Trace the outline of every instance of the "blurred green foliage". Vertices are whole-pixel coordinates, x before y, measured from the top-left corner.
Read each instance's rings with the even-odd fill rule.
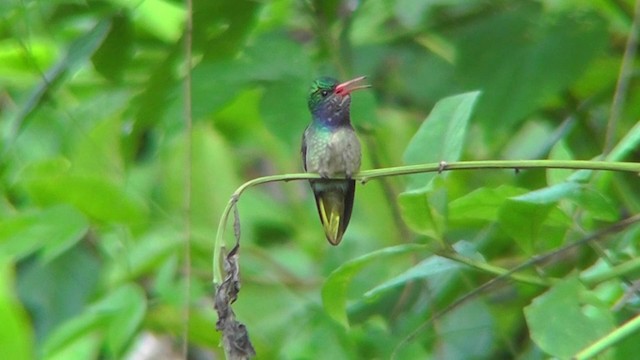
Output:
[[[5,0],[0,3],[0,329],[0,358],[138,358],[150,335],[179,353],[185,306],[190,310],[188,334],[192,359],[222,356],[212,297],[212,250],[218,219],[232,192],[243,182],[258,176],[301,171],[299,143],[308,120],[306,90],[314,77],[328,74],[342,79],[366,74],[374,88],[354,95],[352,117],[364,147],[364,169],[438,161],[502,159],[590,159],[601,155],[612,161],[638,161],[640,94],[635,60],[625,103],[612,135],[614,151],[607,155],[605,140],[626,40],[631,30],[634,4],[631,0],[542,0],[536,1],[426,0],[193,1],[192,138],[184,132],[185,3],[175,0]],[[340,247],[327,245],[306,182],[274,183],[245,193],[238,204],[242,233],[241,270],[242,288],[234,310],[248,329],[259,358],[290,359],[412,358],[473,359],[569,357],[638,313],[640,301],[632,286],[639,273],[640,225],[602,230],[640,211],[640,183],[635,175],[559,170],[498,171],[486,170],[377,180],[358,187],[351,224]],[[600,232],[607,231],[598,241],[557,255],[557,262],[538,264],[527,273],[554,282],[550,288],[511,281],[502,282],[428,322],[436,314],[496,275],[436,255],[447,250],[489,265],[509,269],[534,257]],[[184,272],[186,178],[190,179],[191,278]],[[626,359],[640,351],[637,333],[604,353],[606,359]],[[188,175],[187,153],[193,169]]]

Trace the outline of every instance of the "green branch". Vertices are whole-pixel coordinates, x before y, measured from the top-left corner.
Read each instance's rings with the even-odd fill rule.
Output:
[[[636,333],[640,330],[640,314],[623,325],[615,329],[575,355],[573,359],[579,360],[590,359],[596,357],[600,353],[612,347],[617,343],[623,340],[629,336]]]
[[[546,280],[536,277],[515,273],[510,270],[495,266],[483,261],[478,261],[455,252],[436,252],[436,255],[447,258],[454,261],[465,264],[470,267],[472,267],[487,273],[496,275],[502,277],[508,277],[516,281],[528,284],[546,287],[550,286],[552,282],[551,280]]]
[[[551,169],[599,170],[640,173],[640,164],[628,162],[582,161],[529,160],[522,160],[518,161],[474,161],[445,163],[447,162],[403,166],[362,171],[353,178],[363,184],[374,179],[392,176],[400,176],[421,173],[437,172],[459,170],[506,169],[520,170],[525,169]],[[224,243],[223,238],[229,215],[244,191],[251,187],[267,183],[282,181],[305,180],[320,179],[319,174],[300,173],[296,174],[288,174],[267,176],[254,179],[243,184],[233,193],[222,214],[217,231],[214,247],[213,262],[213,282],[220,285],[222,279],[222,272],[220,268],[220,256]],[[239,241],[239,229],[236,229],[236,241]]]

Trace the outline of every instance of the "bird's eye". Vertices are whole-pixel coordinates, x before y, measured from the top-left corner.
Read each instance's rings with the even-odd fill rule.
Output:
[[[325,97],[330,93],[326,90],[322,90],[321,93],[322,96]]]

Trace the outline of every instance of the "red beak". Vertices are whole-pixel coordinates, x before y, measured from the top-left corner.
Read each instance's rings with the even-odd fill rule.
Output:
[[[360,83],[367,78],[365,76],[361,76],[351,80],[338,84],[335,89],[335,93],[339,95],[346,96],[352,92],[356,90],[363,89],[371,87],[371,85],[367,84]]]

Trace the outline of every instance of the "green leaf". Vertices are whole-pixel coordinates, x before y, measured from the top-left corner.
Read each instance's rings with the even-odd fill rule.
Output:
[[[26,180],[27,189],[36,202],[46,205],[60,203],[70,203],[87,215],[100,221],[109,222],[117,222],[140,225],[146,218],[148,210],[143,200],[116,182],[107,179],[101,175],[72,175],[68,174],[56,177],[48,177]]]
[[[41,257],[44,262],[48,262],[56,258],[69,249],[77,244],[87,233],[89,229],[89,222],[86,216],[73,207],[65,205],[53,207],[55,212],[51,213],[43,214],[54,228],[50,229],[48,233],[43,247],[41,253]]]
[[[48,360],[57,360],[80,359],[93,359],[101,357],[102,340],[98,332],[88,331],[84,333],[78,334],[78,337],[74,338],[72,342],[52,355],[45,358]]]
[[[564,214],[553,204],[541,204],[513,199],[509,199],[500,207],[499,214],[499,223],[502,229],[528,254],[532,254],[539,250],[552,248],[559,245],[566,231],[564,227],[570,223]]]
[[[549,160],[574,160],[574,157],[569,147],[565,141],[561,140],[553,147],[549,155]],[[547,183],[550,185],[555,185],[566,181],[574,172],[573,170],[565,169],[547,169],[546,172]]]
[[[567,181],[544,188],[532,191],[512,198],[514,200],[538,204],[553,204],[563,199],[568,199],[572,201],[588,212],[596,219],[608,221],[616,221],[619,217],[619,212],[610,199],[606,197],[601,193],[588,187],[588,186],[571,181]]]
[[[213,62],[202,62],[195,67],[192,72],[192,110],[194,119],[198,119],[220,110],[234,99],[251,79],[251,75],[247,73],[247,69],[245,65],[235,60],[220,60]],[[174,92],[179,91],[174,88]]]
[[[637,150],[640,143],[640,122],[638,122],[625,134],[624,138],[619,141],[607,156],[606,159],[608,161],[621,161],[625,159],[629,154]]]
[[[350,41],[354,44],[359,45],[373,43],[383,42],[389,38],[390,34],[385,27],[384,23],[391,20],[393,13],[393,8],[392,3],[384,1],[376,0],[363,2],[358,8],[358,16],[354,17],[350,33]]]
[[[107,237],[103,238],[103,243],[109,241],[113,241],[116,250],[110,254],[114,259],[118,259],[117,265],[113,266],[107,277],[110,284],[118,284],[130,279],[132,280],[147,273],[157,271],[158,267],[168,258],[181,252],[184,238],[180,232],[175,229],[160,228],[156,230],[139,236],[134,243],[129,245],[123,255],[121,252],[120,246],[121,240],[116,234],[115,238]]]
[[[570,196],[579,190],[582,186],[578,183],[569,181],[570,182],[564,182],[559,184],[536,190],[514,197],[513,200],[528,202],[534,204],[552,204],[562,199]]]
[[[125,71],[131,60],[133,55],[134,45],[134,29],[128,14],[118,14],[113,17],[112,26],[102,44],[93,55],[91,59],[96,70],[109,80],[116,82],[121,81]]]
[[[217,129],[228,139],[233,142],[240,142],[249,139],[253,140],[262,127],[262,117],[260,113],[260,104],[263,94],[263,90],[258,88],[253,88],[241,91],[235,99],[216,114],[215,124]]]
[[[489,347],[490,348],[494,341],[494,318],[486,302],[481,300],[477,300],[467,302],[447,313],[438,323],[438,330],[442,335],[440,348],[438,354],[444,359],[470,359],[480,357],[477,355],[485,353]]]
[[[538,159],[546,154],[552,144],[548,142],[553,139],[553,130],[549,124],[539,121],[529,121],[521,126],[515,134],[510,134],[508,143],[504,147],[501,152],[501,158],[508,160]]]
[[[30,320],[21,303],[15,295],[13,280],[14,276],[13,265],[4,259],[0,259],[0,322],[2,325],[0,328],[0,353],[3,357],[8,359],[25,360],[34,358],[33,351],[34,347],[32,330],[30,324]]]
[[[136,140],[144,136],[149,129],[155,126],[159,119],[162,119],[169,106],[177,99],[181,100],[178,76],[174,73],[174,69],[180,66],[180,55],[184,49],[183,42],[177,41],[164,51],[162,60],[148,67],[147,71],[149,74],[144,85],[144,90],[137,95],[133,100],[135,112],[135,119],[132,130],[132,138]],[[199,93],[196,85],[201,77],[197,77],[194,68],[192,71],[192,89],[193,93],[192,100],[192,111],[193,117],[197,119],[200,114],[197,111],[197,100]],[[134,144],[136,147],[142,145]]]
[[[442,233],[445,227],[445,221],[444,214],[440,212],[431,204],[430,197],[431,193],[418,193],[406,192],[399,195],[398,200],[400,207],[402,217],[409,228],[417,233],[428,236],[434,239],[442,239]]]
[[[91,297],[95,296],[95,291],[98,284],[102,268],[99,261],[89,247],[75,246],[49,262],[35,261],[27,261],[23,262],[18,275],[18,293],[23,302],[28,305],[37,338],[43,341],[50,337],[54,328],[82,312]]]
[[[21,258],[31,254],[35,251],[41,249],[43,260],[50,261],[78,242],[88,232],[89,224],[85,216],[69,205],[59,205],[39,212],[23,213],[6,219],[0,223],[0,253],[13,257]]]
[[[319,16],[327,22],[327,25],[330,25],[340,18],[340,5],[341,5],[339,0],[313,0],[311,2],[313,7]]]
[[[199,123],[194,125],[191,147],[192,164],[191,183],[191,218],[194,232],[203,231],[208,238],[215,230],[216,224],[210,220],[217,218],[222,212],[233,192],[240,182],[237,178],[234,156],[229,147],[220,134],[207,123]],[[173,141],[171,145],[166,146],[162,154],[159,186],[161,205],[174,216],[182,216],[184,209],[185,153],[186,149],[185,136],[180,136]]]
[[[384,292],[407,283],[413,281],[439,275],[450,271],[459,268],[459,264],[448,259],[436,256],[432,256],[422,261],[402,274],[379,285],[365,293],[365,298],[374,298]]]
[[[110,296],[102,301],[96,306],[95,311],[100,312],[104,311],[111,313],[106,339],[107,350],[114,359],[122,356],[125,349],[130,343],[142,322],[147,309],[146,298],[143,290],[138,285],[126,285],[113,292]]]
[[[214,309],[202,307],[192,306],[190,310],[189,329],[189,341],[193,344],[205,347],[220,343],[222,336],[219,332],[211,332],[211,327],[217,320],[217,316]],[[145,316],[145,324],[146,322],[146,318],[149,316]]]
[[[365,298],[373,298],[386,291],[412,281],[429,278],[435,276],[439,276],[452,270],[460,268],[460,263],[453,261],[449,259],[437,256],[430,256],[401,274],[375,287],[364,294]],[[479,254],[477,253],[474,245],[465,241],[461,241],[453,245],[454,249],[458,252],[477,258]]]
[[[305,96],[300,100],[306,110],[306,96],[313,77],[312,66],[308,54],[300,43],[297,42],[279,32],[268,33],[262,34],[245,49],[246,55],[242,58],[247,61],[241,63],[247,79],[253,81],[264,81],[277,82],[286,79],[291,79],[304,80],[305,92]],[[290,96],[287,92],[278,95],[285,96]]]
[[[248,0],[242,0],[231,2],[222,2],[198,1],[193,3],[193,43],[194,57],[202,57],[192,70],[192,116],[196,120],[209,115],[225,106],[240,92],[249,81],[257,79],[247,66],[249,60],[244,56],[240,59],[235,57],[243,47],[245,39],[252,27],[261,4]],[[138,104],[134,133],[138,136],[144,136],[149,127],[153,127],[158,119],[163,119],[175,126],[181,125],[183,97],[183,84],[179,81],[180,77],[175,70],[181,66],[181,56],[184,51],[183,41],[173,35],[173,21],[169,21],[169,38],[175,41],[163,53],[164,58],[155,65],[142,93],[135,99]],[[167,8],[173,18],[179,15],[179,23],[184,18],[183,9],[177,6],[178,13],[173,9]],[[155,13],[154,20],[161,19]],[[125,0],[126,6],[131,6],[129,2]],[[183,30],[178,26],[177,31]],[[152,14],[142,11],[147,15]]]
[[[539,3],[524,2],[519,5],[472,22],[459,33],[458,58],[459,75],[468,89],[482,89],[484,94],[478,105],[477,113],[479,120],[494,131],[512,126],[526,119],[526,116],[576,81],[594,59],[605,49],[607,40],[606,24],[597,13],[587,11],[581,12],[569,11],[548,14]]]
[[[361,128],[370,129],[376,128],[378,122],[378,118],[376,112],[377,103],[376,101],[374,92],[370,90],[363,91],[357,91],[352,95],[351,110],[351,122],[357,130]]]
[[[292,79],[288,81],[275,82],[268,85],[265,90],[261,101],[260,108],[265,125],[269,131],[277,136],[283,142],[299,148],[303,131],[305,127],[310,121],[310,115],[307,108],[306,100],[308,85],[306,82],[298,81]]]
[[[121,153],[122,122],[120,116],[116,115],[109,118],[103,119],[96,121],[95,125],[88,131],[82,131],[77,136],[70,158],[73,168],[73,173],[79,175],[87,175],[104,174],[106,178],[116,181],[122,180],[124,171],[124,160]],[[100,104],[100,105],[107,106],[107,104]],[[112,106],[116,104],[108,104]]]
[[[596,296],[589,296],[589,291],[575,278],[569,278],[558,283],[542,295],[535,298],[531,304],[524,309],[525,316],[531,337],[538,346],[549,355],[561,358],[569,358],[581,349],[613,329],[614,323],[611,313],[604,304],[599,304],[594,300]],[[584,302],[586,297],[590,297],[589,306]]]
[[[243,47],[246,37],[251,34],[263,4],[250,0],[240,0],[232,2],[220,1],[197,1],[193,3],[193,42],[195,53],[204,52],[203,59],[209,61],[216,59],[231,59]]]
[[[322,289],[322,297],[324,308],[330,316],[344,326],[348,328],[348,320],[346,311],[347,299],[347,295],[350,283],[354,276],[364,268],[371,265],[381,266],[385,259],[391,257],[398,255],[414,252],[425,249],[425,245],[409,244],[380,249],[349,261],[345,263],[329,275]]]
[[[85,65],[86,62],[102,43],[106,37],[111,26],[111,19],[105,19],[95,24],[95,25],[92,29],[72,42],[62,63],[61,63],[52,70],[56,70],[53,75],[57,75],[60,72],[73,72],[79,70],[80,67]],[[51,81],[51,79],[47,77],[47,81]]]
[[[12,81],[18,82],[22,82],[28,79],[35,82],[41,79],[41,74],[33,74],[33,66],[37,66],[40,68],[47,68],[52,65],[61,49],[58,49],[55,43],[46,40],[42,38],[34,39],[30,39],[29,44],[30,49],[29,56],[31,57],[30,64],[24,61],[24,48],[20,45],[21,43],[18,39],[14,38],[12,42],[7,39],[0,44],[0,75],[5,83]],[[0,9],[1,13],[7,14]]]
[[[638,121],[615,146],[606,157],[606,161],[622,161],[632,153],[638,149],[638,144],[640,144],[640,121]],[[603,190],[609,188],[614,175],[612,172],[605,172],[600,175],[597,182],[598,188]]]
[[[267,34],[260,37],[253,45],[246,48],[241,59],[230,58],[214,59],[201,62],[193,70],[193,114],[196,119],[220,110],[229,103],[248,85],[257,81],[267,81],[265,98],[261,105],[271,126],[277,134],[290,127],[295,132],[295,126],[290,126],[291,122],[307,123],[309,117],[306,104],[306,97],[310,79],[310,65],[300,45],[278,34]],[[302,133],[303,128],[297,131]]]
[[[487,188],[485,187],[477,189],[461,197],[454,200],[449,203],[449,220],[465,221],[470,220],[496,221],[498,218],[498,214],[500,207],[508,198],[519,195],[527,191],[526,190],[508,185],[501,185],[496,188]]]
[[[571,194],[569,198],[583,209],[587,211],[593,218],[600,220],[613,222],[620,218],[620,213],[618,208],[610,198],[599,192],[590,188],[582,187],[579,190]]]
[[[126,0],[109,0],[132,11],[134,15],[133,18],[136,24],[149,33],[162,40],[168,42],[173,42],[178,40],[181,34],[186,13],[185,9],[181,6],[171,1],[163,0],[147,0],[142,3],[137,4]]]
[[[428,117],[422,124],[408,145],[403,156],[403,161],[406,165],[430,163],[444,161],[450,162],[459,160],[463,148],[467,125],[472,113],[473,108],[481,92],[475,91],[446,98],[438,102]],[[425,191],[436,174],[434,173],[423,174],[411,175],[408,180],[407,191]]]
[[[394,12],[398,21],[406,27],[411,28],[420,28],[423,19],[430,9],[430,7],[438,7],[437,3],[425,2],[421,0],[400,0],[395,3]]]
[[[91,30],[74,41],[70,46],[65,57],[59,62],[47,71],[42,80],[32,92],[21,108],[16,118],[14,126],[15,132],[22,127],[25,120],[39,106],[43,99],[65,79],[67,75],[71,75],[81,67],[97,49],[104,39],[111,25],[109,20],[102,20],[95,25]]]
[[[126,284],[113,291],[83,312],[60,327],[52,334],[44,345],[43,352],[48,356],[54,356],[78,342],[82,342],[87,335],[98,331],[106,334],[106,348],[110,356],[114,358],[120,358],[126,346],[130,343],[146,312],[146,299],[143,291],[138,285]]]
[[[67,322],[50,335],[43,346],[43,354],[48,358],[60,356],[60,353],[66,352],[71,347],[75,347],[77,343],[87,342],[86,337],[96,337],[98,329],[106,323],[108,316],[107,314],[91,313],[86,313]]]

